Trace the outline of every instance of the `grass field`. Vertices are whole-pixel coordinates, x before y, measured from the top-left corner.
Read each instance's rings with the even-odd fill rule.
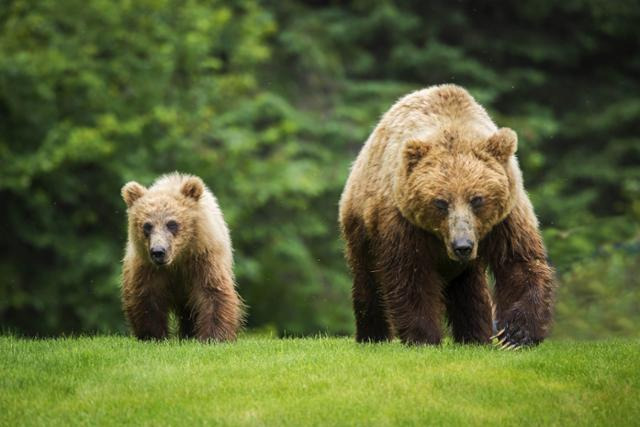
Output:
[[[218,424],[225,425],[537,425],[640,425],[640,342],[619,340],[603,342],[547,342],[534,350],[503,352],[485,348],[446,344],[437,348],[408,348],[400,344],[358,345],[348,338],[287,339],[245,338],[233,344],[210,345],[174,340],[161,343],[142,343],[126,337],[108,337],[38,340],[0,337],[0,425],[116,425],[127,424],[168,425]]]

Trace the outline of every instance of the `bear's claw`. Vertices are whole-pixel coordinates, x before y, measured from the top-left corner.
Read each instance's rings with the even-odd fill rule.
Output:
[[[506,324],[504,328],[503,328],[490,338],[494,346],[495,347],[501,350],[515,350],[530,346],[534,346],[538,343],[531,338],[527,332],[512,325]]]
[[[490,341],[491,339],[492,341],[505,332],[506,328],[503,328],[503,329],[497,332],[497,333],[490,337]]]

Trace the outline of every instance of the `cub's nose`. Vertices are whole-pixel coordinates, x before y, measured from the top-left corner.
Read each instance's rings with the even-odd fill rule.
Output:
[[[454,240],[453,245],[452,243],[454,253],[462,260],[465,260],[469,258],[472,252],[473,248],[473,241],[466,239],[462,239],[458,240]]]
[[[166,251],[165,248],[159,247],[155,247],[151,248],[150,253],[152,260],[157,264],[164,264],[166,255]]]

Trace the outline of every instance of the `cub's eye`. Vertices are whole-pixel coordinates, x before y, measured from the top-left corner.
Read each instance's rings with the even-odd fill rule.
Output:
[[[476,196],[472,198],[470,202],[471,206],[475,209],[477,209],[483,206],[484,205],[484,201],[483,197],[479,196]]]
[[[447,201],[443,199],[437,199],[434,201],[434,205],[440,210],[443,211],[447,211],[449,205]]]
[[[147,235],[147,238],[150,234],[153,228],[153,226],[151,223],[147,222],[143,224],[143,231],[146,237]]]
[[[178,232],[179,226],[177,222],[173,220],[171,220],[166,223],[167,230],[168,229],[172,234],[176,234]]]

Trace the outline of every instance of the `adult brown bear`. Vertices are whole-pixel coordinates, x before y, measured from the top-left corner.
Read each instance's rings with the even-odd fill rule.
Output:
[[[495,314],[502,344],[509,347],[538,344],[548,334],[551,322],[554,296],[553,272],[546,260],[546,253],[532,206],[524,189],[520,170],[515,155],[518,136],[509,128],[497,128],[485,111],[463,88],[452,85],[441,85],[414,92],[399,100],[383,117],[365,144],[353,166],[340,201],[340,225],[346,244],[346,256],[353,275],[353,301],[358,341],[390,340],[396,334],[404,343],[437,344],[442,340],[442,320],[446,313],[456,342],[489,343],[492,327],[492,303],[485,275],[489,267],[495,278]]]

